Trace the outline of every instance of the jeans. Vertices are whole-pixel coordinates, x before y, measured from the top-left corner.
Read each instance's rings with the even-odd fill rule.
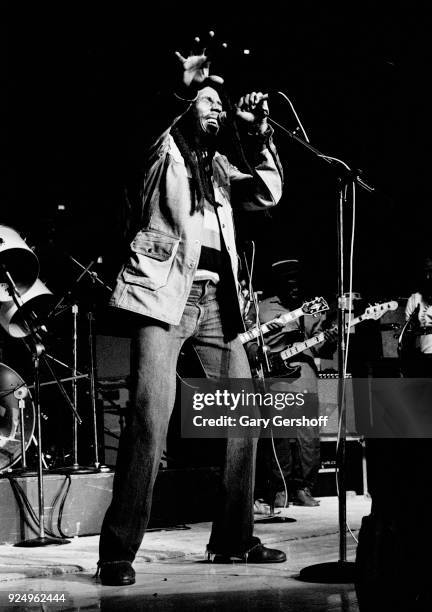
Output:
[[[317,480],[320,464],[320,447],[319,428],[312,426],[303,426],[298,428],[295,440],[288,438],[274,438],[274,449],[270,438],[261,438],[258,445],[256,493],[254,498],[270,498],[278,492],[284,490],[284,484],[280,470],[282,471],[289,493],[293,495],[297,491],[306,487],[312,490]],[[310,393],[305,397],[310,405],[313,415],[318,417],[319,409],[318,395]]]
[[[210,281],[193,282],[193,285],[180,323],[177,327],[144,317],[139,324],[132,345],[132,372],[135,378],[132,385],[131,412],[120,441],[111,503],[104,518],[100,539],[100,562],[133,561],[143,539],[150,515],[153,488],[165,442],[169,421],[175,401],[177,360],[182,346],[186,339],[190,338],[207,377],[251,378],[250,370],[246,354],[240,341],[231,333],[232,339],[227,339],[230,323],[226,307],[221,317],[220,303],[227,303],[219,298],[220,288]],[[225,554],[244,553],[258,542],[253,536],[253,498],[256,439],[235,439],[227,439],[221,487],[208,548],[209,552]]]

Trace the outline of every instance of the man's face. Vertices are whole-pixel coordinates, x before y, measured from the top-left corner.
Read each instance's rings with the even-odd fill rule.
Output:
[[[215,135],[219,132],[220,124],[218,119],[222,109],[222,103],[219,95],[217,91],[211,87],[207,86],[202,89],[198,92],[198,96],[195,102],[195,115],[202,129],[206,134]]]
[[[300,297],[300,289],[298,279],[297,277],[290,277],[281,277],[278,281],[277,285],[278,289],[278,294],[282,302],[289,304],[296,304]]]

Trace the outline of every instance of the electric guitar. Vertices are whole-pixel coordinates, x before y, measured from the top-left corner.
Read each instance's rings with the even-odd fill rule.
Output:
[[[302,306],[290,312],[286,313],[281,316],[271,320],[266,323],[261,325],[261,330],[256,326],[247,331],[242,333],[238,336],[242,343],[242,345],[256,338],[260,335],[260,331],[264,335],[271,331],[270,324],[277,322],[285,324],[295,320],[305,315],[315,315],[330,309],[326,301],[323,297],[316,297],[312,300],[304,302]]]
[[[325,340],[325,332],[321,333],[313,337],[302,342],[297,342],[278,353],[270,354],[270,373],[266,376],[279,376],[283,375],[289,377],[294,377],[301,366],[292,366],[288,363],[291,358],[298,354],[303,352],[311,347],[321,343]],[[353,327],[363,321],[372,319],[377,320],[381,318],[386,312],[398,309],[398,304],[395,300],[390,302],[378,303],[367,308],[362,315],[356,317],[350,321],[350,328]],[[328,331],[336,331],[338,327],[334,326]],[[344,330],[348,331],[348,325],[347,323]]]

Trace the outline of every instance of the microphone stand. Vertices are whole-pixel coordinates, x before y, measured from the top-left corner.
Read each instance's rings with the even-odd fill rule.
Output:
[[[338,185],[337,229],[338,241],[338,278],[337,282],[338,300],[338,350],[337,354],[338,366],[338,418],[340,426],[340,439],[336,459],[338,480],[339,559],[335,562],[317,564],[304,568],[300,571],[300,579],[307,582],[332,583],[353,583],[355,579],[355,564],[347,561],[346,538],[347,527],[346,518],[346,445],[345,376],[344,366],[346,355],[346,342],[344,318],[344,209],[347,202],[346,193],[348,183],[357,184],[369,193],[377,190],[361,178],[362,170],[353,170],[344,162],[336,158],[326,155],[267,115],[268,122],[278,128],[305,149],[334,167],[337,173]]]
[[[370,193],[376,192],[376,188],[365,181],[361,176],[364,172],[360,169],[351,169],[345,163],[338,159],[327,155],[323,153],[298,136],[292,131],[288,130],[287,128],[276,121],[269,116],[266,116],[268,122],[277,127],[286,134],[293,140],[312,153],[316,156],[322,159],[327,163],[331,165],[341,166],[345,168],[345,171],[339,176],[346,179],[349,178]]]

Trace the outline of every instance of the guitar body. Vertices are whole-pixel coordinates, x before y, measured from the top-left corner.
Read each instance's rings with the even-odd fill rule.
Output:
[[[279,353],[269,353],[268,355],[270,371],[267,371],[267,367],[262,363],[256,367],[251,367],[252,376],[256,379],[275,378],[289,378],[296,379],[300,377],[301,373],[301,365],[293,366],[290,365],[289,360],[282,360]]]
[[[291,366],[290,364],[290,360],[285,360],[281,359],[279,353],[274,355],[270,355],[270,359],[271,371],[267,376],[273,378],[291,378],[296,379],[300,377],[301,373],[301,365]]]

